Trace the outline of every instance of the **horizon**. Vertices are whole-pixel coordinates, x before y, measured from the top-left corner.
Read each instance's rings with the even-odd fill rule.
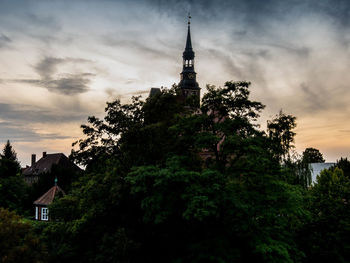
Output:
[[[348,29],[350,4],[346,1],[333,2],[328,0],[292,1],[287,3],[271,0],[263,3],[257,0],[243,1],[204,1],[197,3],[190,1],[156,1],[150,0],[130,2],[104,0],[100,1],[44,1],[21,0],[17,1],[0,1],[0,52],[1,56],[0,69],[0,142],[3,146],[9,139],[23,167],[30,164],[31,154],[36,154],[38,160],[43,152],[52,153],[62,152],[69,156],[72,143],[83,136],[80,127],[92,115],[103,117],[106,102],[118,98],[127,103],[133,95],[142,95],[145,100],[151,87],[169,87],[179,82],[187,31],[187,13],[191,13],[191,31],[197,77],[203,96],[206,84],[223,86],[226,81],[246,80],[252,82],[251,89],[252,98],[266,105],[259,122],[264,130],[267,120],[272,118],[281,110],[297,117],[296,151],[300,154],[306,147],[312,147],[320,150],[327,162],[333,162],[343,157],[348,157],[350,125],[347,118],[350,107],[347,102],[350,98],[348,69],[350,54],[350,33]]]

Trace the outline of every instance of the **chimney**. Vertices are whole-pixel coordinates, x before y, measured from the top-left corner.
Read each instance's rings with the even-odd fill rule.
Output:
[[[36,154],[32,154],[31,161],[31,166],[35,166],[34,165],[36,161]]]
[[[43,152],[42,158],[45,158],[47,156],[47,152]]]

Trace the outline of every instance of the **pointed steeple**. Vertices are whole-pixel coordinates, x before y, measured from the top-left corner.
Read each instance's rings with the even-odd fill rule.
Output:
[[[183,53],[183,59],[188,60],[193,60],[195,56],[194,52],[193,52],[191,39],[190,26],[191,22],[190,21],[191,17],[189,13],[188,18],[188,28],[186,44],[185,49]]]
[[[188,30],[186,44],[185,51],[192,51],[191,35],[190,32],[190,21],[191,17],[189,14],[188,20],[189,18],[188,23]]]
[[[194,69],[194,62],[195,54],[192,47],[190,28],[190,21],[191,17],[189,14],[188,19],[188,29],[185,49],[183,53],[183,69],[180,74],[181,78],[179,85],[179,90],[184,101],[193,96],[197,97],[198,101],[198,107],[199,105],[200,89],[198,84],[196,80],[196,73]]]

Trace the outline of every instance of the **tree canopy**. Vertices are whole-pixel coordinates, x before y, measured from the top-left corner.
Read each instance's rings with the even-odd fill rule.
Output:
[[[32,223],[48,252],[47,262],[126,262],[328,262],[333,259],[338,262],[348,262],[350,253],[348,207],[350,188],[349,178],[350,166],[348,159],[341,159],[336,166],[321,173],[313,186],[307,156],[318,156],[317,151],[309,150],[301,157],[295,157],[294,142],[296,118],[281,111],[273,119],[268,121],[266,132],[258,124],[260,114],[265,106],[261,103],[250,98],[250,82],[226,82],[223,87],[207,86],[207,92],[202,98],[200,108],[191,107],[178,98],[176,86],[170,89],[164,89],[145,100],[134,96],[130,103],[123,104],[119,99],[107,104],[105,118],[89,117],[87,124],[82,125],[84,137],[76,142],[70,158],[87,167],[82,176],[69,177],[67,171],[56,171],[67,184],[66,196],[57,199],[49,206],[51,222]],[[43,177],[32,189],[48,183],[49,177]],[[0,178],[20,178],[16,175],[2,176],[0,171]]]
[[[208,92],[203,96],[200,110],[182,106],[176,95],[176,88],[162,91],[144,101],[135,96],[130,104],[123,104],[118,100],[107,104],[106,115],[103,119],[89,117],[88,124],[82,126],[85,137],[74,144],[79,147],[70,156],[80,163],[87,165],[86,174],[75,186],[71,193],[53,203],[50,210],[55,221],[45,231],[49,249],[58,258],[69,260],[82,260],[86,262],[201,262],[205,261],[222,262],[238,261],[243,262],[293,262],[304,257],[295,239],[295,234],[307,213],[303,208],[303,189],[298,185],[291,185],[284,178],[280,160],[276,155],[287,155],[293,141],[294,117],[282,114],[270,124],[270,135],[259,129],[256,122],[265,105],[249,98],[249,82],[226,82],[223,88],[208,86]],[[60,240],[68,240],[63,247]]]
[[[27,199],[27,187],[20,173],[21,172],[19,163],[17,159],[16,154],[8,140],[4,147],[3,152],[0,158],[0,207],[7,208],[14,210],[18,212],[23,212],[24,207]]]
[[[306,148],[302,155],[303,161],[307,163],[324,163],[325,161],[321,152],[317,149],[310,147],[311,148]]]
[[[2,153],[1,157],[3,158],[1,159],[5,159],[13,161],[18,161],[17,159],[17,155],[12,146],[13,145],[11,145],[9,140],[7,140],[7,142],[4,147]]]
[[[24,220],[14,213],[0,207],[0,262],[5,263],[15,263],[19,262],[30,263],[35,263],[46,262],[46,252],[38,237],[35,233],[29,222],[25,222]]]

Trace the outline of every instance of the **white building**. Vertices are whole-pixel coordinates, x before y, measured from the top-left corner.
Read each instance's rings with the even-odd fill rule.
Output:
[[[320,175],[321,171],[325,169],[327,169],[335,165],[337,163],[333,163],[330,162],[326,163],[311,163],[309,164],[310,166],[312,178],[312,183],[313,185],[316,181],[317,176]]]

